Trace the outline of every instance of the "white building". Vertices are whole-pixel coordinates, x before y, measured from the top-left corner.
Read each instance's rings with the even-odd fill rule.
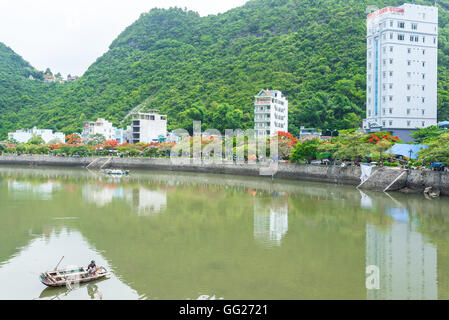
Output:
[[[412,130],[437,124],[437,72],[438,28],[438,11],[437,7],[409,4],[405,4],[399,7],[387,7],[370,14],[367,19],[367,103],[366,117],[363,126],[367,132],[388,131],[406,141],[410,140],[409,135]]]
[[[96,134],[100,134],[104,136],[106,140],[116,140],[116,133],[117,129],[114,127],[112,123],[104,119],[100,118],[95,122],[84,122],[82,134],[82,138],[84,141],[88,141],[90,137]]]
[[[34,136],[41,136],[45,143],[47,143],[56,139],[61,142],[65,142],[65,137],[64,133],[58,132],[54,132],[49,129],[38,129],[35,127],[31,129],[18,130],[15,132],[8,133],[8,139],[12,140],[13,139],[20,143],[26,143]]]
[[[255,116],[254,120],[256,137],[269,136],[275,136],[279,131],[288,132],[288,101],[282,93],[281,91],[275,90],[271,91],[267,90],[261,90],[258,95],[255,96],[255,108],[254,110]]]
[[[147,113],[141,113],[139,112],[131,114],[132,123],[131,126],[128,126],[127,131],[128,142],[133,144],[141,142],[148,143],[155,142],[159,141],[160,136],[167,137],[167,115],[160,115],[157,110],[151,110]]]

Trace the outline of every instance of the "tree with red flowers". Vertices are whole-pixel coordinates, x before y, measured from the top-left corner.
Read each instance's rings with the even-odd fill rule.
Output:
[[[80,136],[77,134],[72,134],[67,136],[66,137],[66,143],[72,145],[74,145],[81,144],[82,140]]]

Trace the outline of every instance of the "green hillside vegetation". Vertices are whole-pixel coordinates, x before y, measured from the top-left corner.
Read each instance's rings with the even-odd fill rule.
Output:
[[[174,8],[168,10],[154,9],[144,14],[133,24],[124,30],[110,46],[110,50],[97,60],[77,82],[61,85],[30,84],[30,80],[25,79],[27,67],[19,64],[16,68],[23,71],[11,78],[6,86],[14,86],[14,92],[4,92],[5,81],[3,68],[0,63],[0,106],[2,110],[0,121],[0,138],[4,137],[8,129],[34,126],[53,128],[67,133],[79,132],[83,121],[104,117],[110,119],[117,125],[132,108],[145,101],[149,109],[157,109],[168,115],[169,129],[182,128],[191,129],[193,120],[201,120],[204,126],[219,129],[239,127],[243,129],[253,127],[253,99],[260,89],[265,88],[282,90],[289,100],[289,131],[296,135],[301,125],[329,129],[346,129],[359,126],[365,113],[366,11],[367,5],[376,5],[380,8],[389,5],[399,6],[403,1],[330,0],[251,0],[245,5],[222,14],[201,17],[195,12]],[[449,81],[447,77],[449,65],[449,0],[440,0],[439,73],[439,119],[449,119]],[[434,1],[422,0],[416,4],[433,5]]]

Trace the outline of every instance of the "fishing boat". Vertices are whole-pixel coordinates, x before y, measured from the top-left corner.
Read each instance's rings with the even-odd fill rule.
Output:
[[[40,279],[43,284],[50,287],[58,287],[67,286],[68,284],[89,282],[100,279],[108,275],[108,271],[103,267],[97,267],[97,271],[93,274],[89,274],[87,268],[83,267],[75,267],[62,270],[56,270],[45,272],[40,275]]]
[[[129,170],[110,169],[106,169],[108,170],[104,170],[103,173],[109,175],[127,175],[129,174]]]

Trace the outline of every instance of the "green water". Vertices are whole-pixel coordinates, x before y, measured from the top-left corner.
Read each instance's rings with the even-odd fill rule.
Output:
[[[196,299],[201,298],[224,299],[449,299],[449,198],[427,200],[423,196],[361,192],[352,187],[316,183],[231,176],[133,171],[129,177],[113,178],[83,169],[0,167],[0,299]],[[53,269],[62,256],[66,256],[59,267],[86,266],[92,259],[112,272],[108,278],[94,283],[56,289],[45,287],[38,279],[39,273]],[[366,287],[367,267],[374,265],[379,269],[378,288]]]

